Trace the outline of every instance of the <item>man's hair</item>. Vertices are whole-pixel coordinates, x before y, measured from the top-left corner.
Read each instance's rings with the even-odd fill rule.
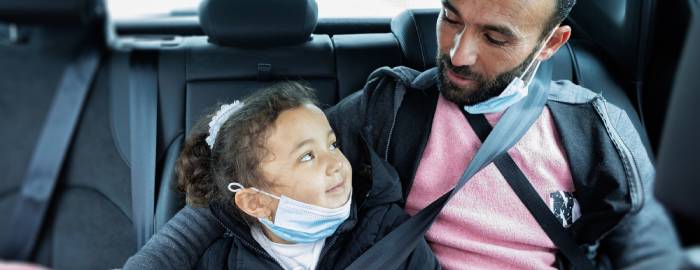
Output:
[[[555,27],[561,23],[569,14],[573,7],[576,3],[576,0],[555,0],[556,4],[554,12],[546,23],[545,23],[541,39],[545,38],[551,31]]]

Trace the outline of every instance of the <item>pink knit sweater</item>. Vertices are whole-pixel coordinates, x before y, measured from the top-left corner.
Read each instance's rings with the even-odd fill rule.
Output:
[[[506,182],[495,166],[491,164],[473,177],[470,181],[447,205],[427,233],[426,237],[444,269],[553,269],[556,248]],[[430,137],[419,166],[407,200],[406,210],[411,216],[454,186],[480,146],[480,141],[468,123],[457,105],[440,96],[435,114]],[[544,112],[519,142],[508,152],[549,207],[557,214],[565,227],[579,216],[580,211],[572,196],[574,188],[566,156],[562,147],[549,110],[545,108]],[[493,126],[498,121],[500,114],[491,114],[486,117]]]

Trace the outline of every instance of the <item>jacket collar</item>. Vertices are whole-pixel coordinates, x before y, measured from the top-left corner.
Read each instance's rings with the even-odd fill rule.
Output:
[[[210,203],[210,208],[213,214],[217,219],[226,229],[226,233],[235,238],[262,250],[262,248],[252,236],[250,224],[237,214],[237,212],[232,205],[231,205],[217,201]],[[329,236],[329,238],[336,237],[340,234],[350,231],[356,224],[357,218],[356,202],[353,197],[352,205],[349,217],[342,223],[333,235]]]

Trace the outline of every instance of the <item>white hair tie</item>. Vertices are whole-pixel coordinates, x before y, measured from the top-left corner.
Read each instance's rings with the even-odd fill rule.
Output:
[[[229,119],[232,114],[242,108],[244,104],[237,100],[230,104],[222,105],[219,111],[214,115],[209,123],[209,136],[207,136],[205,140],[208,145],[212,151],[218,133],[223,124]]]

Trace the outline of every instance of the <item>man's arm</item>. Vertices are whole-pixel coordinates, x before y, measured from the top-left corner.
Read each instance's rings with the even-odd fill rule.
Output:
[[[654,167],[638,134],[627,114],[623,111],[608,104],[609,114],[612,124],[624,143],[631,152],[640,175],[643,187],[644,203],[640,211],[625,218],[620,225],[603,240],[600,251],[609,257],[614,269],[679,269],[684,259],[682,251],[673,225],[667,213],[653,195],[653,183],[655,175]]]
[[[208,208],[203,208],[186,206],[170,220],[166,224],[163,228],[154,235],[138,253],[128,259],[123,269],[127,270],[132,269],[192,269],[197,263],[202,255],[212,243],[224,233],[224,229]]]

